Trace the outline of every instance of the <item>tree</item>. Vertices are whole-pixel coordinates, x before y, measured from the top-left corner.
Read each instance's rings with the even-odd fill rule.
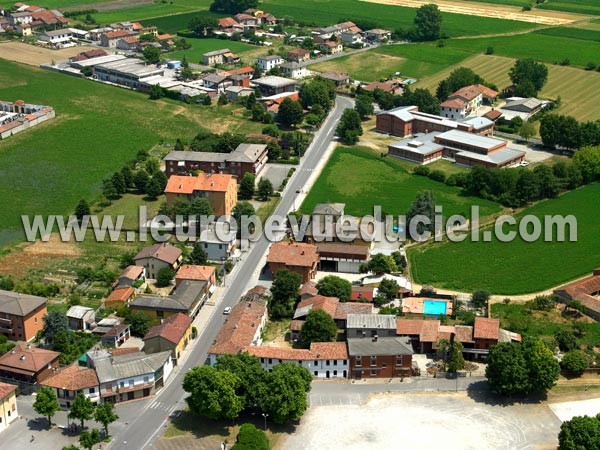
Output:
[[[580,374],[589,367],[589,361],[587,356],[582,351],[578,350],[571,350],[566,353],[563,357],[561,364],[562,368],[567,370],[576,374]]]
[[[302,106],[299,102],[291,100],[290,98],[285,98],[281,103],[278,111],[276,117],[276,121],[282,125],[286,127],[293,127],[301,123],[303,119],[303,111]]]
[[[231,447],[231,450],[269,450],[270,446],[269,441],[264,431],[260,430],[254,425],[250,423],[246,423],[240,426],[235,445]]]
[[[207,198],[202,197],[198,197],[193,200],[189,205],[189,209],[188,210],[190,215],[193,215],[199,218],[202,216],[211,216],[214,212],[210,203]]]
[[[134,181],[134,177],[133,173],[131,169],[128,165],[124,165],[126,166],[123,166],[120,172],[123,179],[127,188],[131,188],[135,187]]]
[[[242,231],[247,231],[242,229],[242,217],[250,217],[255,215],[255,210],[251,203],[244,201],[239,201],[234,207],[232,211],[232,216],[235,220],[237,224],[238,228],[237,234],[238,238],[241,237]],[[254,229],[249,229],[248,232],[252,233]]]
[[[513,94],[516,96],[525,98],[534,97],[538,94],[537,93],[534,83],[530,81],[523,81],[521,84],[515,85]]]
[[[555,147],[560,142],[561,138],[561,132],[562,120],[558,115],[554,114],[545,114],[540,121],[540,136],[544,145],[550,147]]]
[[[359,113],[353,109],[345,109],[342,115],[337,128],[337,133],[344,142],[348,144],[355,144],[359,139],[363,132]]]
[[[228,99],[226,94],[225,93],[221,93],[218,98],[217,104],[220,106],[223,106],[228,104]]]
[[[48,420],[48,428],[51,428],[52,424],[51,419],[60,409],[58,402],[57,397],[53,389],[43,386],[38,390],[33,407],[36,413],[45,416]]]
[[[273,195],[274,191],[273,186],[270,180],[266,178],[261,178],[259,181],[257,195],[258,193],[258,198],[262,200],[267,200]]]
[[[150,318],[145,314],[141,312],[135,312],[129,314],[126,318],[126,323],[130,324],[131,334],[134,336],[139,337],[143,337],[147,334],[149,327]]]
[[[520,126],[518,130],[518,134],[521,138],[527,142],[528,142],[531,137],[535,135],[536,131],[535,126],[532,121],[524,121],[522,125]]]
[[[252,106],[251,111],[251,120],[257,122],[262,122],[265,117],[268,113],[266,112],[264,108],[261,104],[257,102]]]
[[[555,338],[560,350],[564,352],[568,352],[579,348],[576,336],[571,331],[567,330],[563,330],[556,333]]]
[[[283,318],[292,316],[298,298],[300,285],[302,280],[299,274],[285,269],[281,269],[276,273],[271,290],[272,297],[269,303],[269,314],[274,318]]]
[[[363,268],[365,271],[369,271],[379,275],[385,273],[390,273],[396,271],[397,267],[396,267],[394,259],[390,256],[379,253],[372,256],[370,260],[365,264]]]
[[[109,201],[118,197],[118,192],[112,180],[113,179],[106,178],[108,179],[103,180],[103,184],[102,193]]]
[[[578,150],[573,157],[573,162],[580,171],[584,182],[587,183],[600,179],[600,146],[594,147],[586,147]]]
[[[81,431],[79,439],[80,444],[84,449],[91,450],[93,446],[100,442],[101,440],[99,432],[97,429],[93,429],[91,432],[86,430]]]
[[[514,194],[514,198],[519,206],[523,206],[535,199],[539,197],[539,184],[536,176],[531,170],[523,169],[519,171]]]
[[[540,198],[553,198],[557,196],[560,190],[559,182],[553,172],[552,168],[546,165],[540,165],[535,167],[533,171],[537,179],[539,194]]]
[[[400,289],[400,287],[396,281],[391,279],[383,279],[379,284],[378,288],[378,292],[384,296],[385,296],[386,300],[390,301],[397,297]]]
[[[438,353],[444,361],[445,369],[449,372],[454,373],[465,368],[465,361],[462,353],[463,345],[458,341],[451,342],[445,339],[441,339],[438,344]]]
[[[168,183],[168,179],[164,171],[158,170],[153,175],[153,179],[156,179],[159,183],[159,185],[163,191],[166,187]]]
[[[301,86],[299,93],[299,99],[303,108],[310,109],[312,113],[319,115],[330,110],[336,95],[336,89],[335,84],[331,81],[318,76]],[[316,109],[320,107],[320,112]]]
[[[238,193],[238,198],[244,200],[250,200],[253,198],[255,191],[255,175],[247,171],[242,178],[239,188]]]
[[[145,193],[146,191],[147,186],[150,180],[150,178],[147,173],[144,169],[141,169],[135,174],[134,179],[134,185],[138,192],[141,193]]]
[[[445,101],[450,94],[464,87],[476,84],[485,84],[485,80],[471,69],[463,66],[454,69],[446,79],[441,81],[436,92],[436,97],[441,101]]]
[[[270,394],[264,396],[259,403],[260,408],[267,413],[272,421],[278,424],[285,424],[301,418],[307,408],[307,395],[311,387],[312,377],[308,370],[303,367],[296,364],[284,363],[280,363],[274,367],[272,371],[265,374],[267,392]]]
[[[441,34],[442,16],[436,4],[426,4],[417,9],[417,12],[414,20],[414,24],[416,28],[415,34],[416,40],[429,41],[439,39]]]
[[[336,340],[337,334],[337,327],[334,320],[328,313],[321,309],[313,309],[307,314],[305,322],[302,327],[301,332],[301,339],[304,344],[308,346],[311,342],[332,342]]]
[[[148,45],[143,51],[143,57],[147,64],[155,64],[159,62],[160,60],[160,50],[156,47],[152,45]]]
[[[112,177],[111,179],[112,183],[116,190],[118,194],[123,194],[127,192],[127,185],[123,176],[120,172],[115,172]]]
[[[75,212],[75,216],[81,224],[81,220],[82,221],[84,216],[89,216],[91,212],[90,209],[89,205],[85,199],[81,199],[76,207]]]
[[[268,394],[265,388],[264,377],[265,373],[259,359],[244,352],[244,353],[222,355],[217,358],[216,368],[219,370],[225,370],[231,372],[239,378],[240,383],[236,394],[241,398],[245,408],[251,408],[255,406],[263,396]]]
[[[472,293],[471,298],[471,303],[477,308],[482,308],[487,307],[489,300],[491,296],[490,292],[489,292],[485,290],[477,290]]]
[[[522,59],[517,60],[514,66],[510,69],[509,74],[512,83],[517,86],[527,81],[533,84],[536,93],[540,91],[547,81],[548,75],[548,69],[545,64],[537,62],[530,58]]]
[[[206,265],[208,258],[207,252],[204,250],[202,242],[196,242],[193,247],[192,251],[189,258],[191,263],[195,265]]]
[[[157,276],[156,285],[159,287],[164,287],[169,286],[171,281],[173,278],[175,274],[173,270],[169,267],[163,267],[158,271]]]
[[[410,223],[415,219],[415,226],[413,228],[419,236],[409,236],[413,239],[416,240],[426,232],[434,233],[435,201],[432,191],[421,191],[417,193],[416,200],[412,203],[410,208],[406,214],[406,225],[410,233],[411,228]],[[422,221],[417,221],[417,216],[421,216]],[[429,221],[429,224],[424,223],[426,217]]]
[[[208,37],[212,35],[214,29],[218,26],[218,22],[213,16],[205,15],[200,15],[192,18],[188,24],[188,28],[194,32],[196,36],[201,38]]]
[[[239,387],[241,382],[238,376],[227,370],[218,370],[210,366],[200,366],[192,369],[187,372],[184,378],[183,386],[184,390],[190,394],[186,401],[191,411],[197,414],[214,420],[231,419],[235,419],[244,408],[243,400],[236,392]]]
[[[105,402],[98,405],[94,413],[94,417],[95,421],[103,425],[105,434],[105,438],[109,436],[108,426],[119,419],[119,416],[114,413],[114,404],[109,402]]]
[[[331,297],[337,297],[341,302],[351,301],[352,286],[349,281],[334,275],[329,275],[322,278],[317,282],[316,287],[320,295]]]
[[[358,113],[362,121],[366,119],[366,118],[374,113],[373,102],[372,98],[366,94],[361,94],[356,97],[355,109]]]
[[[594,417],[587,416],[576,416],[562,423],[558,437],[559,445],[557,450],[577,450],[596,449],[600,448],[600,414]]]
[[[82,430],[84,427],[86,420],[91,420],[94,415],[94,405],[89,398],[85,396],[82,392],[79,392],[73,401],[68,417],[72,419],[80,420]]]
[[[53,345],[54,343],[54,339],[57,333],[61,332],[69,333],[70,331],[68,320],[66,316],[63,312],[56,310],[52,310],[46,314],[43,318],[44,325],[41,336],[48,344]]]
[[[156,177],[153,177],[148,183],[146,189],[146,193],[149,198],[154,199],[158,198],[163,192],[165,188],[161,188],[161,185],[159,181]]]
[[[165,96],[164,89],[158,84],[156,84],[151,87],[149,98],[152,100],[157,100]],[[151,48],[153,47],[149,47],[147,48]]]

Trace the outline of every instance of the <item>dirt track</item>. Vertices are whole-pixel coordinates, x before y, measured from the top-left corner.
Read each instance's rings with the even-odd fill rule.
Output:
[[[569,24],[585,18],[585,16],[575,14],[552,11],[535,10],[528,12],[521,11],[521,8],[504,5],[499,5],[483,3],[450,1],[448,0],[361,0],[367,2],[408,7],[417,8],[425,4],[436,3],[441,11],[453,13],[486,17],[522,21],[545,25],[560,25]]]
[[[61,61],[66,60],[70,57],[74,56],[81,52],[94,48],[87,46],[80,46],[63,49],[55,50],[48,49],[36,46],[18,42],[11,41],[9,42],[0,43],[0,58],[13,61],[37,66],[55,61]]]

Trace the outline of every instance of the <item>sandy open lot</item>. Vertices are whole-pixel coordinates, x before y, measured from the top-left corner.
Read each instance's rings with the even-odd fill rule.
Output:
[[[549,404],[550,408],[561,421],[566,421],[571,419],[576,416],[584,416],[582,415],[594,416],[600,413],[600,399],[588,399],[588,400],[564,402]]]
[[[63,49],[53,50],[40,47],[19,42],[9,41],[0,43],[0,58],[22,63],[39,66],[41,64],[49,63],[52,61],[61,61],[66,60],[70,57],[74,56],[81,52],[95,48],[88,46],[80,46]]]
[[[357,450],[375,450],[399,448],[422,449],[443,448],[447,450],[488,449],[556,449],[560,422],[545,404],[494,405],[475,401],[463,393],[454,394],[408,394],[377,396],[364,405],[324,406],[310,408],[295,433],[288,438],[282,448],[292,450],[336,449]]]
[[[521,21],[547,25],[561,25],[571,23],[586,17],[581,15],[556,11],[538,10],[526,12],[521,11],[521,8],[504,5],[470,2],[459,2],[447,0],[361,0],[368,2],[417,8],[425,4],[436,3],[441,11],[453,13],[486,17]]]

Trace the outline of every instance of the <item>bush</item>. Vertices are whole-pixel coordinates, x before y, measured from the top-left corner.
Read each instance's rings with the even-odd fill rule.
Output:
[[[595,70],[597,67],[596,63],[592,62],[588,62],[585,68],[586,70],[591,71]]]
[[[428,167],[424,166],[418,166],[413,170],[413,174],[423,176],[428,176],[430,172],[430,170]]]
[[[581,374],[584,370],[588,368],[589,364],[588,357],[582,352],[578,350],[573,350],[566,353],[563,357],[561,363],[561,367],[564,369],[577,374]]]
[[[445,182],[446,178],[445,174],[442,171],[438,170],[434,170],[430,172],[428,176],[429,178],[435,181],[442,182],[442,183]]]
[[[560,350],[565,352],[569,352],[578,348],[578,344],[576,336],[571,331],[565,330],[556,333],[555,338]]]

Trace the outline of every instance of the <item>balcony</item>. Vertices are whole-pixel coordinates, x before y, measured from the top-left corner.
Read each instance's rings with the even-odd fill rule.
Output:
[[[5,326],[12,327],[12,319],[0,318],[0,326]]]
[[[147,382],[149,383],[136,384],[132,386],[118,387],[113,393],[120,394],[141,390],[144,389],[150,389],[154,387],[154,383],[152,382]]]

